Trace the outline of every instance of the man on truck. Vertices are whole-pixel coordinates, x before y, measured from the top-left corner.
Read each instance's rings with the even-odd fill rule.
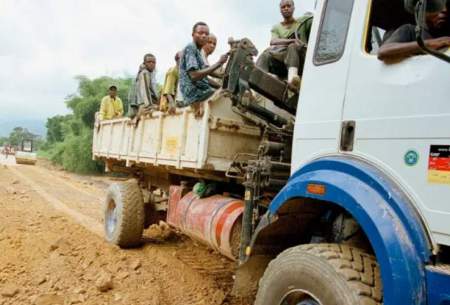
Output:
[[[211,75],[226,62],[228,58],[228,53],[221,56],[218,62],[210,66],[206,64],[201,53],[202,48],[208,43],[209,34],[210,34],[208,25],[203,22],[199,22],[194,25],[192,34],[193,42],[187,45],[184,49],[180,64],[180,89],[183,96],[183,106],[186,107],[191,105],[194,109],[197,118],[203,115],[203,102],[205,101],[213,95],[215,91],[209,82],[208,77]]]
[[[113,85],[109,87],[109,94],[102,99],[99,114],[99,120],[108,120],[120,117],[123,115],[123,104],[121,99],[117,95],[117,86]]]
[[[280,10],[283,17],[283,21],[272,28],[271,35],[270,47],[264,51],[258,59],[256,65],[264,71],[275,74],[280,77],[287,77],[289,88],[297,94],[300,86],[300,76],[302,73],[306,52],[308,42],[312,24],[313,17],[310,13],[298,18],[294,18],[295,5],[293,0],[282,0],[280,3]]]

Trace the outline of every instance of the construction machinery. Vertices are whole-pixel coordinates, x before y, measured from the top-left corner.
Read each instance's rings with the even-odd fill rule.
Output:
[[[26,139],[21,141],[20,149],[15,152],[16,163],[18,164],[35,165],[37,161],[37,155],[34,151],[33,142],[34,141],[30,139]]]

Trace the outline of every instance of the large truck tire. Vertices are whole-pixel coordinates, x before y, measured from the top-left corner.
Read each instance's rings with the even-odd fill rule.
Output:
[[[141,190],[136,180],[131,180],[121,183],[116,183],[111,185],[108,190],[104,210],[104,227],[106,240],[123,248],[128,248],[140,245],[142,241],[142,235],[144,227],[145,215],[143,197]]]
[[[373,256],[349,246],[333,244],[309,244],[291,248],[283,252],[269,264],[260,282],[255,305],[368,305],[383,305],[382,286],[378,264]]]

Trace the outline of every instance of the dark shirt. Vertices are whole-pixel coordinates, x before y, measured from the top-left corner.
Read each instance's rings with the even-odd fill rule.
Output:
[[[416,35],[415,30],[416,26],[411,24],[405,24],[398,28],[383,44],[394,43],[403,43],[412,42],[416,41]],[[423,37],[424,40],[435,38],[426,30],[424,30]]]
[[[201,70],[207,67],[202,57],[201,52],[197,47],[195,43],[189,43],[184,49],[179,68],[180,76],[179,83],[180,81],[180,88],[183,98],[183,105],[179,106],[187,106],[193,103],[205,100],[209,97],[213,95],[214,91],[208,81],[207,77],[197,81],[193,81],[190,76],[189,72]]]

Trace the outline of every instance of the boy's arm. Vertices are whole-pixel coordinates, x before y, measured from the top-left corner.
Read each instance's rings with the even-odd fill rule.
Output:
[[[188,72],[190,77],[193,81],[198,81],[210,75],[216,70],[222,66],[228,59],[228,53],[222,55],[217,63],[214,64],[210,66],[200,70],[196,70]]]

